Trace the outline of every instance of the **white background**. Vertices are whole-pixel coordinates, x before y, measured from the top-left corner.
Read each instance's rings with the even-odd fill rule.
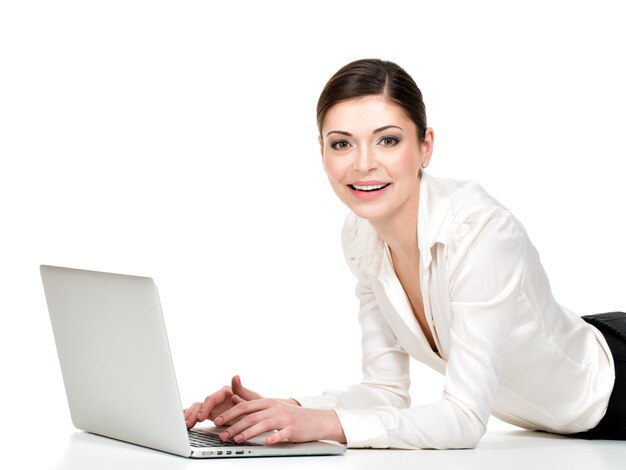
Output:
[[[436,1],[194,2],[170,1],[35,2],[23,0],[0,3],[0,354],[2,377],[0,435],[32,421],[66,434],[72,430],[38,271],[42,263],[151,276],[158,284],[184,405],[202,398],[240,373],[245,384],[269,396],[299,396],[347,386],[360,379],[360,354],[354,281],[341,254],[340,229],[346,210],[331,192],[321,165],[315,120],[315,102],[326,80],[344,63],[367,56],[395,60],[415,78],[425,97],[429,121],[437,137],[430,171],[432,175],[476,180],[519,217],[540,252],[557,300],[580,314],[626,308],[623,162],[626,157],[625,20],[619,1]],[[442,380],[415,364],[412,394],[416,403],[439,398]]]

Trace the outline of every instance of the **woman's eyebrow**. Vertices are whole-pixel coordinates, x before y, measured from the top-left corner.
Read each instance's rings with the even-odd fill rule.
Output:
[[[391,128],[395,128],[400,130],[404,132],[404,131],[405,130],[398,126],[394,125],[387,125],[373,130],[371,134],[376,134],[384,131]],[[326,134],[327,138],[329,135],[334,133],[347,136],[352,138],[352,134],[348,132],[339,130],[331,130]]]
[[[372,131],[372,134],[376,134],[380,132],[384,131],[391,128],[395,128],[400,130],[404,132],[404,128],[403,130],[401,127],[394,125],[388,125],[375,129],[376,130]]]
[[[331,130],[333,131],[329,131],[326,136],[328,137],[329,135],[334,133],[343,135],[351,137],[353,135],[350,133],[345,131],[335,130]]]

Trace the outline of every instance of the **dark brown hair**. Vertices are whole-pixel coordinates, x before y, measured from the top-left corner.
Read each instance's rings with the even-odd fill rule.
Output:
[[[417,127],[419,140],[424,141],[427,125],[426,114],[421,92],[412,78],[407,72],[395,63],[378,59],[362,59],[350,63],[344,66],[333,75],[325,86],[319,98],[317,106],[317,125],[321,135],[323,122],[329,109],[337,103],[354,98],[372,95],[382,95],[402,107],[408,116]]]

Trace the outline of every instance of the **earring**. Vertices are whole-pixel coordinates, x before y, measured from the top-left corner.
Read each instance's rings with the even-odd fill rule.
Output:
[[[425,169],[427,167],[427,163],[423,162],[421,165],[422,169]]]

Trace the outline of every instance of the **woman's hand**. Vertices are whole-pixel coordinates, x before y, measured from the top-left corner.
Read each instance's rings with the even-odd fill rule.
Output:
[[[205,398],[204,402],[196,402],[188,408],[184,410],[184,416],[187,428],[190,429],[198,423],[209,419],[213,420],[217,417],[237,404],[238,401],[233,402],[233,396],[236,395],[239,399],[250,400],[262,399],[262,396],[242,386],[239,376],[232,377],[231,386],[226,386]],[[227,420],[225,424],[231,424]]]
[[[336,414],[333,410],[322,410],[306,408],[280,400],[262,398],[251,400],[245,400],[237,395],[233,395],[231,402],[237,404],[215,418],[214,422],[217,426],[226,425],[231,426],[219,435],[222,442],[231,439],[238,443],[245,441],[262,433],[275,430],[276,432],[267,437],[266,441],[269,445],[283,440],[288,440],[292,442],[304,442],[327,439],[345,443],[346,439],[342,427]]]

